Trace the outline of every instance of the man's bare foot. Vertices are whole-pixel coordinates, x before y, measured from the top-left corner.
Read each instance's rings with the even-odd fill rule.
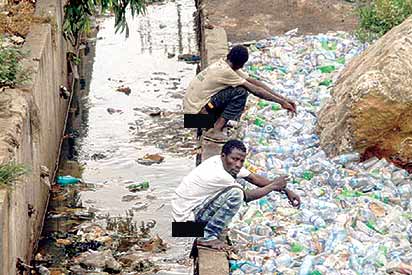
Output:
[[[213,249],[221,251],[228,251],[232,248],[224,242],[220,240],[216,239],[217,240],[205,241],[197,241],[197,245],[199,245],[199,246]]]
[[[212,128],[205,133],[205,137],[208,139],[210,139],[214,140],[218,142],[224,142],[228,140],[228,136],[226,135],[221,131],[215,130],[217,129]]]

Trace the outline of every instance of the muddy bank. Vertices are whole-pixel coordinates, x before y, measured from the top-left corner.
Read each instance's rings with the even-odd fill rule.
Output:
[[[338,0],[317,0],[313,1],[297,0],[285,1],[281,0],[245,1],[237,0],[229,1],[207,0],[201,0],[200,2],[206,15],[209,27],[225,28],[230,42],[239,42],[263,39],[275,35],[280,35],[292,29],[299,28],[299,34],[309,34],[324,33],[330,31],[351,31],[355,29],[357,22],[357,17],[355,13],[356,3],[350,3],[350,1]]]

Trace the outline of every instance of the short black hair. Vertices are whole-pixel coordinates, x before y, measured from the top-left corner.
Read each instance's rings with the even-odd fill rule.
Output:
[[[241,45],[237,45],[231,49],[227,55],[227,59],[234,65],[240,67],[242,67],[248,60],[249,55],[248,52],[247,48]]]
[[[246,147],[242,141],[238,140],[228,140],[224,145],[222,149],[222,154],[228,155],[234,150],[232,149],[237,149],[246,153]]]

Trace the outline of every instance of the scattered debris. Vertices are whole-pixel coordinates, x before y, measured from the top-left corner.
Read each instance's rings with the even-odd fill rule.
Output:
[[[147,181],[143,181],[145,182],[130,185],[126,187],[128,188],[130,192],[135,192],[147,190],[149,187],[149,182]]]
[[[154,265],[149,259],[145,259],[133,263],[132,265],[132,269],[135,271],[140,272],[146,272],[153,269]]]
[[[89,269],[98,269],[109,270],[115,272],[121,271],[121,267],[120,263],[116,261],[111,250],[97,251],[92,250],[88,250],[88,251],[83,253],[77,257],[74,258],[74,263],[82,265]]]
[[[156,199],[156,196],[149,194],[145,196],[147,197],[146,198],[150,200],[152,200]]]
[[[134,206],[131,208],[135,211],[137,211],[145,209],[148,207],[148,204],[144,202],[136,202]]]
[[[109,114],[120,113],[120,114],[124,112],[123,111],[119,109],[109,108],[107,108],[107,111]]]
[[[134,200],[138,200],[139,198],[139,196],[137,195],[126,195],[122,197],[122,201],[125,202],[129,202]]]
[[[118,92],[125,93],[123,94],[130,95],[131,91],[132,90],[128,87],[122,86],[120,87],[119,87],[115,90]]]
[[[105,154],[101,153],[94,153],[91,157],[92,160],[98,160],[105,159],[107,156]]]
[[[25,41],[25,39],[19,36],[17,36],[13,35],[7,38],[14,44],[18,45],[22,45]]]
[[[142,158],[140,158],[136,161],[140,164],[145,165],[159,164],[164,161],[164,157],[159,155],[160,154],[147,154]]]
[[[178,60],[180,61],[184,61],[188,63],[196,63],[200,62],[200,57],[199,55],[189,54],[182,54],[178,56]]]

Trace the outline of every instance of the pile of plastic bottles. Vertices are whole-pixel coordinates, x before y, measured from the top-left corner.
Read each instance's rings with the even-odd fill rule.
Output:
[[[314,275],[351,274],[356,275],[397,273],[402,274],[412,274],[412,248],[411,244],[412,230],[412,180],[408,173],[383,159],[372,158],[362,163],[358,153],[350,152],[331,159],[319,147],[319,140],[314,130],[317,120],[316,112],[328,97],[339,74],[349,60],[358,55],[368,46],[341,32],[326,35],[296,36],[292,33],[258,42],[251,46],[251,58],[247,65],[249,73],[267,81],[275,90],[298,103],[298,114],[293,118],[276,104],[260,100],[252,104],[242,118],[243,141],[250,150],[245,166],[253,172],[271,178],[286,174],[291,176],[287,186],[301,196],[302,204],[300,209],[293,208],[284,195],[274,192],[242,208],[234,218],[231,225],[230,236],[239,251],[239,259],[231,261],[231,274],[285,274]],[[246,188],[254,188],[250,184],[245,182]]]

